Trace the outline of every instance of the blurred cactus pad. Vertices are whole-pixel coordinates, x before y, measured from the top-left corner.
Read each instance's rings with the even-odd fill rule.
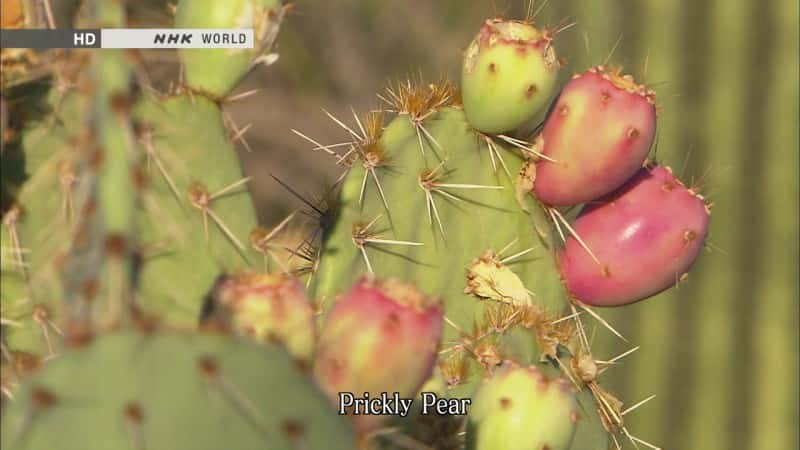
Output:
[[[698,1],[402,1],[159,0],[2,0],[2,28],[132,28],[253,29],[251,49],[67,50],[2,49],[0,212],[0,407],[3,449],[82,449],[456,450],[789,449],[798,443],[798,83],[798,5],[794,2]],[[407,414],[373,414],[354,408],[359,399],[410,399]],[[433,397],[448,415],[422,406]],[[353,405],[339,405],[343,393],[352,394]]]

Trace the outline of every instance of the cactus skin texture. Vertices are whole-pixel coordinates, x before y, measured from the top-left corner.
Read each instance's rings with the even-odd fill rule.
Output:
[[[126,195],[141,197],[141,207],[129,212],[131,218],[121,223],[136,223],[139,243],[137,273],[140,306],[146,311],[160,316],[169,323],[184,327],[194,326],[200,314],[204,297],[220,273],[247,269],[262,257],[251,248],[245,246],[247,236],[257,225],[255,213],[238,158],[223,125],[222,114],[217,104],[203,97],[181,94],[162,99],[144,98],[132,109],[132,115],[139,120],[140,134],[129,138],[141,140],[146,154],[145,166],[135,170],[137,183]],[[62,294],[73,291],[80,298],[90,286],[80,269],[69,270],[66,285],[60,279],[75,224],[87,211],[79,208],[94,180],[80,120],[91,107],[87,97],[75,92],[60,100],[54,96],[50,101],[54,109],[56,101],[64,120],[50,129],[44,123],[33,124],[23,132],[22,143],[29,179],[20,190],[15,207],[5,214],[2,238],[3,249],[23,248],[26,252],[3,259],[1,295],[5,314],[25,326],[8,328],[4,334],[12,348],[43,355],[57,349],[57,334],[51,329],[47,338],[34,316],[35,311],[43,312],[57,323],[62,322]],[[107,289],[102,283],[95,295],[102,298]],[[95,261],[103,254],[78,258]],[[17,259],[27,266],[24,271]]]
[[[326,318],[321,331],[314,372],[321,384],[336,403],[340,392],[350,392],[359,397],[366,392],[373,398],[383,393],[397,392],[401,398],[413,397],[422,385],[431,375],[436,361],[439,342],[441,338],[443,310],[437,300],[422,294],[414,286],[391,279],[380,281],[364,279],[337,301]],[[355,416],[355,422],[362,431],[373,429],[387,417],[375,416]]]
[[[708,231],[710,212],[702,197],[683,185],[666,166],[649,166],[642,169],[620,189],[586,206],[575,219],[574,228],[600,261],[599,265],[573,238],[569,238],[559,254],[559,263],[568,289],[583,302],[599,306],[617,306],[632,303],[651,296],[672,286],[685,277],[701,250]]]
[[[278,341],[283,343],[293,357],[310,362],[314,349],[316,324],[313,309],[303,286],[294,278],[279,274],[246,273],[237,275],[223,276],[217,282],[206,306],[203,320],[207,322],[216,322],[239,333],[260,341]]]
[[[560,65],[552,45],[552,37],[549,31],[535,28],[532,23],[497,19],[491,19],[486,21],[477,35],[466,51],[462,75],[462,94],[465,111],[471,125],[483,133],[501,133],[513,130],[531,120],[546,107],[555,91],[558,72]]]
[[[467,450],[569,450],[571,446],[580,416],[579,406],[569,382],[560,378],[552,379],[535,367],[514,367],[507,365],[496,372],[494,376],[479,388],[470,411],[468,430]]]
[[[136,107],[135,112],[143,127],[142,140],[149,159],[148,180],[145,190],[145,206],[150,206],[139,217],[143,250],[140,278],[142,306],[148,311],[168,319],[170,323],[182,326],[194,326],[200,314],[205,294],[210,290],[219,274],[246,270],[261,261],[261,256],[247,244],[247,236],[257,225],[253,203],[234,147],[223,124],[223,115],[218,105],[207,98],[186,93],[161,99],[145,98]]]
[[[14,193],[14,202],[4,210],[2,232],[2,300],[4,317],[17,325],[3,327],[3,341],[11,349],[43,356],[58,352],[60,337],[67,323],[91,329],[94,320],[105,326],[125,315],[126,306],[134,303],[146,312],[156,314],[168,324],[185,328],[196,326],[206,294],[219,274],[249,269],[252,262],[260,262],[262,256],[244,243],[257,224],[251,198],[217,98],[211,99],[202,90],[181,86],[162,96],[143,94],[134,98],[130,70],[135,60],[118,50],[97,53],[72,52],[63,56],[63,70],[53,74],[57,88],[44,89],[31,109],[41,113],[28,115],[14,142],[3,153],[4,171],[7,161],[23,161],[27,181]],[[124,24],[123,10],[117,3],[97,2],[94,18],[100,24],[111,26]]]
[[[533,298],[543,314],[558,315],[567,306],[567,300],[552,254],[554,233],[536,204],[522,198],[529,212],[523,210],[515,194],[514,182],[508,178],[499,164],[495,172],[487,145],[469,126],[462,110],[449,106],[431,115],[423,125],[442,148],[440,161],[435,146],[426,144],[427,150],[422,154],[413,124],[404,116],[398,116],[389,123],[380,138],[371,148],[378,151],[388,166],[374,169],[389,208],[384,205],[381,195],[370,177],[361,202],[361,189],[365,176],[372,176],[361,162],[354,163],[341,188],[338,219],[327,235],[318,270],[313,280],[315,298],[332,300],[371,270],[378,276],[391,276],[416,285],[423,292],[444,299],[449,320],[465,331],[483,321],[487,310],[505,305],[530,306]],[[520,169],[524,159],[512,150],[498,144],[505,166],[515,175]],[[458,340],[463,336],[452,327],[445,327],[445,341]],[[462,375],[472,381],[482,371],[477,365]],[[382,243],[371,239],[399,240],[413,245]],[[532,221],[543,231],[541,238],[532,231]],[[525,255],[502,263],[502,259],[525,251]],[[511,354],[529,349],[527,344],[524,349],[507,349]],[[503,348],[502,342],[491,345]],[[365,234],[364,229],[374,221]]]
[[[2,247],[12,255],[11,264],[3,264],[1,297],[4,307],[9,306],[7,318],[18,321],[20,326],[3,329],[3,337],[13,349],[42,355],[55,353],[66,321],[74,328],[90,328],[93,321],[107,327],[122,318],[122,305],[132,300],[132,285],[129,275],[134,269],[134,250],[137,244],[133,223],[138,201],[136,180],[139,161],[130,109],[133,102],[129,61],[121,51],[113,50],[90,57],[83,52],[64,56],[64,69],[58,74],[59,82],[75,87],[68,89],[51,89],[44,102],[45,116],[25,124],[18,147],[8,150],[24,160],[28,179],[17,194],[16,203],[3,214]],[[98,2],[91,10],[97,23],[110,27],[121,26],[124,17],[122,5]]]
[[[539,151],[554,161],[542,159],[537,164],[534,190],[536,197],[546,204],[557,206],[569,206],[587,202],[611,192],[636,173],[646,159],[655,135],[656,125],[655,94],[644,86],[636,84],[631,76],[599,66],[575,76],[564,86],[535,143]]]
[[[354,446],[352,427],[328,406],[326,398],[280,347],[242,343],[220,335],[185,335],[166,333],[123,332],[96,339],[85,347],[68,352],[32,376],[18,393],[18,400],[4,407],[3,418],[2,448],[10,450],[35,449],[94,450],[150,448],[208,450],[221,448],[287,450],[314,448],[352,450]]]
[[[280,0],[231,0],[222,2],[215,0],[194,0],[180,2],[176,11],[175,24],[177,28],[217,28],[221,29],[254,28],[255,45],[253,49],[180,49],[181,58],[184,65],[186,84],[192,89],[206,94],[214,98],[224,98],[253,67],[261,62],[268,62],[276,56],[267,54],[274,42],[283,14]]]

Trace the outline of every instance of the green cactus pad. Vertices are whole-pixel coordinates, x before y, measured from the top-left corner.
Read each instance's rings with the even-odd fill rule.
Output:
[[[580,417],[578,405],[570,383],[564,379],[556,378],[552,379],[534,367],[522,368],[506,367],[499,371],[478,390],[471,408],[467,433],[467,450],[527,450],[532,449],[569,450]]]
[[[249,246],[248,236],[256,226],[255,212],[238,157],[223,125],[222,114],[217,104],[203,97],[184,95],[159,100],[145,99],[135,108],[135,115],[148,129],[143,140],[149,155],[147,165],[148,181],[143,193],[145,213],[139,215],[142,247],[142,262],[139,283],[144,308],[163,316],[173,323],[189,326],[197,323],[204,299],[218,275],[247,268],[261,261],[260,256]]]
[[[363,275],[372,272],[379,278],[395,277],[413,283],[425,293],[443,298],[447,319],[437,372],[425,388],[452,397],[470,397],[482,379],[491,375],[503,361],[515,361],[525,366],[558,357],[567,365],[570,359],[563,349],[575,336],[569,320],[554,326],[553,320],[563,316],[568,304],[553,256],[557,235],[543,208],[526,192],[533,175],[523,150],[474,132],[461,109],[451,106],[431,111],[413,111],[413,105],[438,103],[426,97],[441,94],[437,86],[414,87],[409,83],[390,92],[400,114],[383,129],[374,114],[362,122],[365,135],[355,144],[359,153],[343,182],[332,227],[326,230],[319,266],[312,279],[312,294],[328,306]],[[605,448],[608,438],[604,432],[582,450]],[[586,423],[600,423],[595,410],[587,406]],[[409,435],[420,436],[415,424],[400,423],[402,429],[410,426]],[[439,442],[439,436],[429,442]]]
[[[559,64],[551,43],[552,39],[547,31],[540,31],[531,24],[522,22],[495,19],[487,21],[466,51],[462,71],[462,95],[467,118],[472,126],[485,133],[502,133],[516,129],[532,119],[548,105],[555,91]]]
[[[182,49],[180,52],[185,72],[185,80],[189,87],[217,98],[225,97],[258,60],[272,45],[282,16],[280,0],[232,0],[221,2],[217,0],[191,0],[179,2],[174,23],[179,28],[198,28],[221,29],[254,28],[255,48],[251,49]]]
[[[261,257],[246,244],[248,235],[256,226],[255,213],[239,160],[225,130],[218,105],[202,96],[178,96],[162,99],[146,98],[138,103],[132,113],[144,130],[138,138],[147,156],[141,168],[129,169],[137,191],[125,190],[122,196],[112,178],[127,178],[127,173],[94,172],[94,158],[87,141],[85,117],[92,108],[92,98],[73,91],[62,98],[53,91],[49,107],[59,113],[28,124],[23,132],[20,147],[29,177],[19,192],[16,206],[5,213],[0,238],[3,248],[1,297],[4,317],[14,324],[4,327],[3,336],[10,348],[42,355],[55,351],[65,322],[63,300],[93,298],[95,320],[114,316],[122,307],[122,298],[110,283],[115,279],[125,281],[125,276],[109,276],[112,264],[103,264],[108,246],[102,242],[115,222],[117,230],[127,232],[131,225],[123,202],[113,202],[114,197],[137,198],[135,214],[139,262],[134,280],[139,288],[143,308],[178,326],[196,326],[205,296],[220,273],[248,268]],[[119,128],[109,128],[107,148],[121,147]],[[102,220],[95,220],[92,215],[97,204],[109,204]],[[46,314],[46,321],[36,320],[34,312]],[[205,199],[209,201],[205,214],[199,207]],[[232,186],[231,190],[213,196]],[[93,273],[98,268],[107,272]]]
[[[119,450],[127,449],[216,450],[224,448],[243,449],[294,450],[300,448],[353,449],[353,433],[346,419],[337,415],[327,400],[312,384],[305,373],[279,347],[250,344],[215,335],[143,334],[124,332],[99,338],[86,348],[67,353],[27,380],[3,414],[2,448],[6,449]]]
[[[380,139],[366,150],[365,161],[375,160],[376,154],[385,164],[374,168],[383,196],[378,189],[368,163],[356,160],[341,189],[338,219],[326,238],[312,291],[318,299],[333,299],[371,269],[378,277],[396,277],[415,284],[425,293],[442,297],[445,303],[447,319],[465,331],[472,331],[474,324],[483,322],[488,309],[501,311],[521,307],[536,308],[544,315],[555,317],[567,306],[566,297],[552,256],[554,237],[541,209],[531,200],[523,200],[526,211],[517,199],[514,180],[510,179],[503,167],[515,178],[525,160],[519,153],[499,144],[491,154],[486,142],[472,131],[460,109],[450,107],[441,110],[420,124],[438,145],[424,142],[424,155],[414,124],[405,116],[398,116],[387,126]],[[509,344],[502,354],[529,354],[536,341],[527,333],[527,339],[513,339],[504,335],[486,340],[489,350]],[[452,326],[445,328],[445,344],[462,337]],[[543,233],[537,234],[532,223]],[[522,349],[513,349],[520,342]],[[365,191],[361,202],[362,185]]]

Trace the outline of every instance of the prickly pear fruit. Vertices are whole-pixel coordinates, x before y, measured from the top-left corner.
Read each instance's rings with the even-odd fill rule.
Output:
[[[182,449],[207,450],[227,448],[244,449],[287,450],[302,448],[351,450],[355,447],[352,427],[332,410],[325,397],[302,370],[280,348],[270,345],[255,345],[218,335],[182,335],[160,332],[123,332],[102,337],[81,348],[66,352],[33,374],[15,393],[16,401],[5,405],[2,418],[2,448],[10,450],[37,449],[82,450],[135,449]]]
[[[467,450],[568,450],[574,437],[579,417],[579,406],[570,384],[566,380],[558,378],[550,378],[534,366],[525,368],[508,365],[500,370],[479,389],[470,410],[467,434]]]
[[[540,152],[548,157],[537,162],[534,194],[544,203],[556,206],[576,205],[602,196],[619,187],[635,173],[647,157],[656,129],[655,93],[636,83],[630,75],[623,75],[618,71],[609,71],[601,66],[575,76],[563,89],[547,118],[544,127],[535,144]]]
[[[191,89],[209,94],[214,98],[225,97],[249,71],[252,67],[260,62],[268,62],[275,56],[268,54],[275,39],[282,17],[281,0],[230,0],[223,2],[215,0],[189,0],[179,2],[174,24],[178,28],[204,28],[219,29],[250,28],[254,29],[254,49],[182,49],[180,53],[185,72],[185,81]]]
[[[203,320],[220,322],[238,332],[260,341],[276,340],[283,343],[293,356],[302,360],[310,361],[313,353],[315,334],[315,321],[314,312],[303,286],[294,278],[281,274],[245,273],[221,277],[217,282],[206,306]]]
[[[465,112],[469,122],[475,129],[485,133],[500,133],[513,130],[530,120],[547,105],[554,91],[560,65],[552,45],[552,37],[550,31],[537,29],[532,23],[497,19],[490,19],[485,22],[465,53],[462,72],[462,96]]]
[[[649,166],[642,169],[620,189],[588,205],[580,212],[573,226],[576,233],[585,243],[591,253],[585,250],[575,238],[569,238],[559,253],[558,259],[563,278],[569,291],[582,302],[598,306],[619,306],[639,301],[669,288],[684,278],[700,252],[707,234],[710,212],[702,197],[682,184],[667,167]]]
[[[396,392],[403,398],[413,397],[433,372],[442,331],[443,309],[437,300],[422,293],[413,286],[393,279],[379,281],[365,277],[349,292],[337,300],[322,326],[314,371],[326,391],[336,401],[340,392],[352,392],[357,398],[367,392],[371,398],[385,392]],[[357,426],[363,430],[369,430],[379,423],[381,416],[357,416]]]

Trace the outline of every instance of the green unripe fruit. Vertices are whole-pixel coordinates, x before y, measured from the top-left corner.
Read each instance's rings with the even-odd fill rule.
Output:
[[[268,53],[274,41],[282,16],[280,0],[229,0],[224,2],[216,0],[186,0],[179,3],[175,19],[175,27],[180,28],[202,28],[217,29],[252,28],[254,32],[254,49],[182,49],[180,53],[185,72],[185,80],[188,86],[194,90],[204,92],[214,97],[225,97],[256,63],[270,60]]]
[[[552,45],[552,37],[547,30],[539,30],[529,23],[491,19],[485,22],[480,31],[466,51],[462,71],[462,95],[465,112],[471,125],[481,132],[493,134],[511,131],[523,125],[546,107],[556,88],[557,75],[560,65]]]
[[[559,378],[551,379],[534,367],[523,368],[508,366],[497,373],[479,389],[472,406],[468,425],[467,450],[566,450],[570,448],[577,427],[579,406],[571,387],[567,381]]]

